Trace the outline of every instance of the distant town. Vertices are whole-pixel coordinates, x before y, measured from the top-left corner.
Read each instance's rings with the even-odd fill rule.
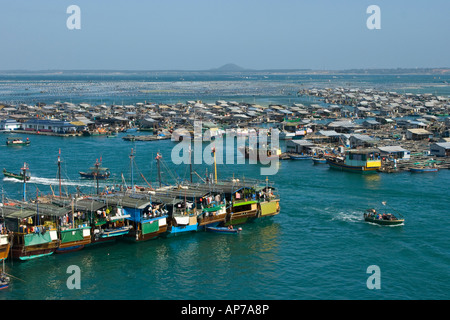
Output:
[[[149,141],[164,139],[180,140],[171,136],[180,127],[193,134],[194,122],[201,120],[205,129],[210,129],[217,137],[232,132],[236,135],[248,134],[248,129],[275,127],[280,130],[280,139],[287,140],[284,158],[290,153],[300,154],[337,151],[343,152],[345,148],[376,148],[388,159],[402,160],[407,162],[423,160],[432,155],[446,158],[442,162],[442,166],[447,166],[446,160],[450,155],[450,98],[431,94],[399,93],[367,89],[337,88],[325,88],[321,89],[302,89],[297,92],[298,97],[311,97],[315,100],[309,104],[294,103],[290,105],[272,105],[264,106],[252,103],[219,100],[214,103],[204,103],[200,101],[188,101],[184,103],[164,104],[137,103],[132,105],[99,105],[62,103],[27,105],[0,105],[0,131],[5,132],[67,136],[115,135],[119,132],[129,132],[123,139]],[[137,131],[147,131],[153,134],[139,135]],[[337,149],[340,145],[343,149]]]

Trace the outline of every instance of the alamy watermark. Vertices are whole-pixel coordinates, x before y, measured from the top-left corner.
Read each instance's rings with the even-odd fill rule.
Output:
[[[367,274],[371,274],[368,278],[366,282],[366,284],[367,288],[371,290],[376,289],[381,289],[381,271],[378,265],[372,265],[368,267],[366,272]]]
[[[67,288],[71,290],[76,289],[81,289],[81,268],[76,265],[71,265],[67,268],[66,273],[71,274],[68,278],[66,282]]]
[[[377,29],[381,29],[381,10],[379,6],[375,5],[371,5],[367,8],[366,12],[367,14],[371,14],[368,18],[366,22],[366,25],[368,29],[372,30]]]
[[[67,18],[66,23],[67,28],[70,30],[77,30],[81,29],[81,10],[79,6],[75,5],[69,5],[71,6],[67,7],[66,13],[71,15]]]
[[[182,164],[205,164],[209,165],[218,164],[244,164],[247,158],[250,164],[256,164],[269,165],[269,167],[261,167],[260,172],[261,175],[275,175],[278,171],[279,157],[280,153],[279,138],[279,129],[251,129],[243,133],[239,131],[231,129],[227,129],[220,134],[215,134],[211,129],[203,130],[201,121],[195,121],[193,136],[187,129],[177,129],[172,134],[172,140],[179,142],[172,150],[171,155],[172,162],[177,165]],[[235,162],[235,150],[242,153],[243,157],[237,157]],[[209,145],[203,148],[202,141],[210,141]]]

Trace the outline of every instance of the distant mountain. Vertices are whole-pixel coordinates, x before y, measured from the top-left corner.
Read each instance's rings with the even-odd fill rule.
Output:
[[[218,68],[214,68],[209,70],[211,71],[228,72],[244,71],[249,70],[232,63],[228,63]]]

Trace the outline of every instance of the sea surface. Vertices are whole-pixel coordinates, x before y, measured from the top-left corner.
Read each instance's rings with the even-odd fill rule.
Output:
[[[222,235],[200,232],[136,243],[117,242],[110,244],[91,246],[81,251],[62,255],[57,254],[25,262],[7,260],[6,271],[16,277],[9,288],[0,292],[1,300],[110,300],[307,300],[430,299],[445,300],[450,298],[449,192],[450,170],[426,174],[409,173],[362,175],[331,170],[327,165],[314,165],[311,160],[294,161],[286,160],[279,163],[277,174],[267,177],[274,182],[281,199],[281,214],[243,225],[239,235]],[[171,153],[176,143],[169,140],[146,142],[123,141],[121,132],[116,138],[98,137],[52,137],[32,135],[18,135],[31,140],[31,146],[11,148],[4,145],[8,134],[0,134],[0,167],[19,172],[25,161],[32,177],[26,188],[28,197],[35,197],[36,193],[58,193],[57,158],[61,153],[62,165],[62,192],[74,193],[77,187],[86,194],[95,192],[94,182],[80,180],[78,172],[91,167],[99,157],[113,174],[112,183],[120,183],[123,175],[128,184],[147,185],[141,173],[151,185],[157,181],[156,152],[163,154],[163,182],[172,183],[177,179],[189,179],[189,166],[172,164]],[[302,86],[328,86],[377,87],[409,92],[413,90],[448,95],[450,89],[432,76],[394,76],[363,76],[355,78],[349,76],[345,79],[316,77],[312,79],[249,79],[178,79],[160,80],[160,87],[175,88],[178,81],[192,91],[185,93],[161,93],[148,97],[147,101],[232,100],[238,97],[242,100],[254,99],[258,103],[278,101],[305,103],[295,93]],[[38,99],[51,103],[58,100],[109,104],[113,100],[128,103],[141,102],[144,96],[126,94],[122,96],[114,89],[114,98],[101,90],[104,79],[91,80],[97,91],[72,96],[65,91],[72,83],[90,88],[85,79],[4,78],[0,82],[1,99],[29,103]],[[363,222],[363,211],[369,207],[400,213],[407,220],[403,226],[383,227]],[[217,166],[219,178],[255,178],[264,182],[260,165],[224,163]],[[5,196],[20,199],[23,195],[23,185],[15,180],[1,177],[0,185]],[[81,270],[81,289],[68,289],[67,282],[71,275],[67,269],[75,264]],[[130,87],[130,83],[147,83],[152,87],[153,81],[130,79],[108,79],[111,88]],[[61,90],[44,97],[25,95],[24,91],[38,90],[40,84]],[[380,289],[369,289],[370,266],[379,266]],[[193,167],[200,176],[213,172],[213,167],[205,164]],[[196,82],[196,87],[212,87],[213,91],[203,94],[183,81]],[[250,88],[241,96],[228,87],[238,85]],[[259,92],[261,84],[269,88],[267,92]],[[133,163],[129,157],[132,151],[135,155]],[[292,88],[282,93],[279,88]],[[212,146],[206,142],[203,147],[207,149]],[[236,152],[236,163],[241,156]]]

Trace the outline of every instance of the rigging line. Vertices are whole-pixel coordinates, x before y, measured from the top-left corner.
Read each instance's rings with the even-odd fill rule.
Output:
[[[151,184],[148,183],[148,182],[142,173],[140,173],[142,177],[150,188],[152,188]]]
[[[173,174],[173,173],[167,165],[165,161],[160,159],[161,162],[164,167],[164,168],[170,176],[171,178],[175,180],[176,183],[178,180]],[[178,173],[177,174],[178,176]]]

